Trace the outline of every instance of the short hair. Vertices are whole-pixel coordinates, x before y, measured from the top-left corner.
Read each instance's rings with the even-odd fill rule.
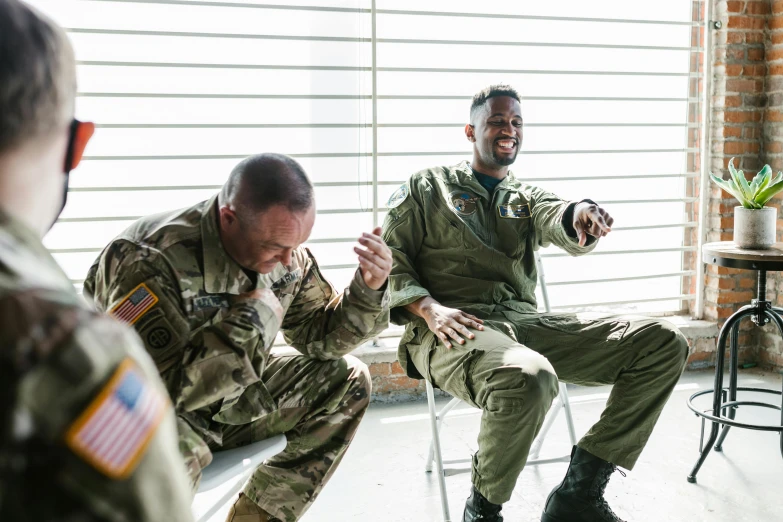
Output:
[[[289,211],[298,212],[307,210],[314,204],[314,193],[313,186],[301,165],[292,158],[281,154],[265,153],[247,157],[233,169],[220,194],[220,204],[232,204],[240,217],[240,221],[246,221],[253,216],[263,212],[276,205],[284,205]]]
[[[76,75],[73,49],[64,31],[49,19],[19,0],[0,0],[0,152],[4,152],[28,140],[50,134],[70,121],[73,116],[76,90]]]
[[[508,96],[520,102],[521,102],[520,96],[517,90],[510,86],[505,84],[497,84],[495,85],[491,85],[481,90],[473,96],[470,112],[470,118],[472,122],[474,116],[479,110],[483,108],[489,99],[500,96]]]

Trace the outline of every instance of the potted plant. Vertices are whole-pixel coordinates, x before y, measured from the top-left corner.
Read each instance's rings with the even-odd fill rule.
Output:
[[[773,179],[771,166],[766,165],[757,173],[749,184],[742,170],[736,170],[733,165],[734,157],[728,164],[730,175],[730,180],[725,180],[710,173],[713,182],[735,197],[741,205],[736,207],[734,213],[734,242],[737,247],[744,249],[767,249],[774,245],[776,237],[776,230],[777,208],[764,206],[768,201],[779,192],[783,191],[783,172],[779,172]]]

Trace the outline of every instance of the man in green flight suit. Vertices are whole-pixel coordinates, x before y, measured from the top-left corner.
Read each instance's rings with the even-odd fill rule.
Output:
[[[548,496],[541,521],[546,522],[599,522],[619,520],[602,496],[610,476],[617,466],[632,469],[684,367],[688,350],[687,341],[671,324],[651,318],[617,316],[595,319],[579,314],[538,314],[534,292],[537,279],[534,250],[554,243],[573,256],[593,251],[599,238],[609,233],[614,219],[592,200],[565,201],[539,188],[527,185],[509,170],[522,143],[522,121],[519,96],[510,86],[496,85],[475,94],[465,132],[474,149],[472,162],[420,171],[391,196],[383,237],[393,253],[391,321],[407,326],[399,348],[399,360],[410,376],[429,380],[438,387],[483,411],[476,453],[473,458],[472,489],[462,521],[502,521],[501,505],[509,500],[531,446],[558,391],[558,379],[581,385],[614,385],[604,413],[573,450],[565,480]]]
[[[63,30],[19,0],[0,0],[0,520],[7,522],[48,522],[65,521],[98,522],[189,522],[191,494],[184,465],[177,448],[176,421],[164,386],[135,332],[86,306],[41,240],[64,207],[70,169],[77,167],[95,125],[73,120],[76,89],[76,66],[72,48]]]
[[[348,288],[339,295],[323,276],[309,249],[299,246],[308,239],[316,216],[313,187],[301,166],[291,158],[277,154],[262,154],[246,158],[234,168],[220,193],[189,208],[143,218],[109,243],[90,269],[85,282],[85,295],[92,295],[98,307],[137,328],[164,379],[178,415],[180,446],[195,487],[213,452],[245,445],[283,432],[289,442],[285,451],[258,467],[227,518],[235,522],[296,521],[307,510],[340,462],[369,403],[371,383],[366,365],[347,354],[388,327],[387,277],[391,269],[391,253],[380,237],[380,227],[358,239],[362,247],[354,247],[360,266]],[[279,330],[300,355],[282,355],[269,352]],[[147,300],[148,306],[136,313],[128,313],[128,303]]]

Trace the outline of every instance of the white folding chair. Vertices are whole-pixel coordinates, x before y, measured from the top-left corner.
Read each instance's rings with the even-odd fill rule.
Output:
[[[434,461],[438,476],[438,481],[444,522],[451,522],[445,479],[446,470],[444,469],[439,435],[443,421],[451,410],[462,401],[454,397],[439,413],[435,410],[434,391],[430,382],[426,380],[426,387],[432,438],[430,442],[425,470],[432,473],[432,465]],[[577,444],[576,435],[566,385],[560,382],[558,399],[553,405],[538,436],[531,447],[528,460],[526,466],[570,461],[570,447],[568,454],[561,457],[542,459],[538,458],[541,447],[560,410],[563,409],[572,447]],[[537,251],[535,257],[539,282],[546,312],[550,312],[550,306],[543,267]],[[465,459],[461,461],[467,462],[472,459]]]
[[[281,452],[285,449],[287,442],[285,435],[280,435],[234,449],[214,453],[212,462],[204,468],[198,490],[192,506],[196,522],[205,522],[218,512],[227,503],[231,501],[244,485],[248,477],[253,470],[264,461]]]

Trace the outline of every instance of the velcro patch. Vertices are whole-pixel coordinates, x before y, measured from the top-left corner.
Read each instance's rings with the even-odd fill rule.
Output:
[[[522,205],[504,205],[500,204],[502,205],[498,205],[498,211],[501,218],[519,219],[524,218],[529,218],[530,214],[529,205],[526,204]]]
[[[134,362],[126,358],[98,395],[69,428],[65,436],[66,443],[71,450],[103,474],[113,479],[123,479],[132,473],[145,451],[166,411],[169,400],[149,383]]]
[[[118,320],[129,324],[133,324],[155,305],[158,301],[158,297],[148,288],[146,284],[141,283],[128,294],[109,312],[111,316]]]

